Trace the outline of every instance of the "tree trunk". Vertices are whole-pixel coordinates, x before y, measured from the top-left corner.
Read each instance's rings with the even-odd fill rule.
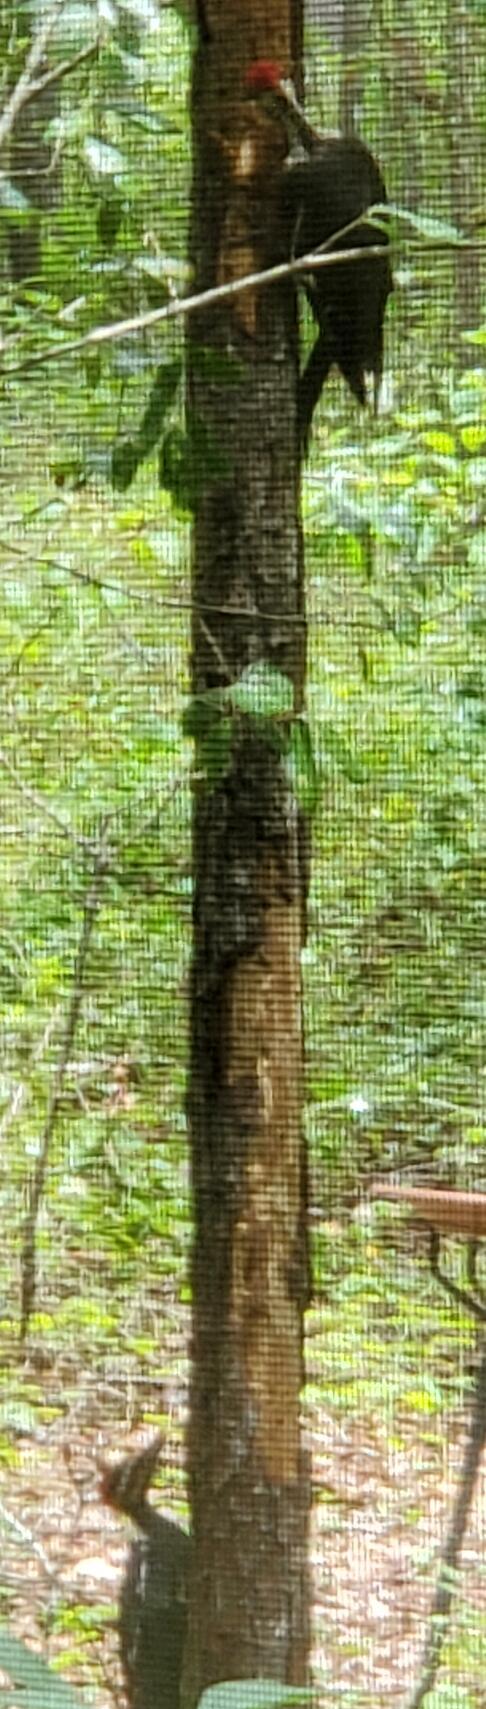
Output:
[[[465,229],[484,203],[482,188],[484,173],[484,148],[477,117],[481,110],[482,97],[484,32],[477,28],[474,14],[463,0],[449,0],[448,103],[448,130],[451,170],[452,216],[459,229]],[[476,328],[481,321],[481,248],[478,242],[477,248],[457,252],[455,260],[457,333]],[[478,364],[478,349],[465,343],[459,336],[457,343],[458,355],[464,366]]]
[[[308,1650],[307,1528],[308,1490],[299,1423],[304,1308],[307,1294],[305,1163],[301,1125],[302,1033],[300,961],[304,886],[298,809],[284,770],[275,723],[233,711],[229,753],[213,757],[210,782],[198,783],[194,819],[195,889],[190,1103],[195,1224],[193,1264],[193,1375],[190,1456],[195,1562],[186,1686],[191,1703],[210,1682],[261,1675],[301,1683],[306,1679]],[[294,685],[296,706],[301,704],[305,651],[296,410],[297,346],[293,291],[282,288],[241,297],[192,321],[189,334],[188,424],[197,460],[193,566],[194,688],[199,697],[214,688],[228,691],[251,665],[272,667]],[[193,81],[194,186],[192,248],[198,288],[241,275],[266,260],[273,177],[286,151],[280,128],[244,101],[244,72],[252,58],[265,56],[299,72],[300,6],[295,0],[207,0],[205,41],[200,41]],[[207,750],[201,745],[196,764],[199,772]]]
[[[343,21],[343,41],[339,99],[339,126],[344,135],[353,135],[359,132],[364,80],[364,55],[370,27],[369,0],[344,0]]]

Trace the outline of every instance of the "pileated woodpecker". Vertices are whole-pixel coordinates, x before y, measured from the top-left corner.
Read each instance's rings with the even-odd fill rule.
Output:
[[[362,217],[373,206],[386,204],[386,189],[380,170],[369,150],[358,138],[320,134],[307,121],[297,101],[292,84],[275,62],[258,60],[249,69],[245,81],[247,95],[262,102],[270,114],[283,120],[289,148],[288,160],[279,183],[279,221],[285,257],[298,257],[324,247],[331,252],[388,245],[388,233]],[[299,384],[299,427],[303,446],[307,445],[313,412],[332,365],[336,364],[361,406],[367,403],[366,374],[372,374],[375,407],[383,368],[383,322],[387,299],[392,289],[392,274],[387,254],[361,258],[321,269],[305,277],[304,285],[318,328],[318,335]]]
[[[121,1591],[119,1615],[120,1650],[129,1709],[179,1709],[180,1687],[186,1629],[187,1584],[191,1555],[191,1542],[186,1532],[154,1510],[147,1500],[147,1491],[158,1460],[162,1438],[158,1435],[144,1452],[104,1469],[101,1488],[102,1498],[111,1506],[129,1516],[143,1535],[131,1547]]]

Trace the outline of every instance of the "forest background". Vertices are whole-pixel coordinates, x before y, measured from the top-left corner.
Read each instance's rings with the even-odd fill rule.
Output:
[[[183,1436],[188,1354],[188,1258],[191,1236],[185,1106],[191,907],[191,746],[181,727],[189,686],[191,485],[184,425],[182,319],[67,356],[62,347],[102,325],[163,306],[186,287],[190,157],[187,103],[193,36],[184,8],[103,3],[65,6],[49,49],[50,68],[79,55],[79,63],[26,107],[4,143],[2,214],[1,677],[0,1168],[3,1397],[0,1418],[4,1542],[3,1609],[14,1629],[109,1703],[113,1666],[109,1621],[125,1541],[97,1501],[96,1457],[162,1422],[168,1438],[162,1500],[184,1516]],[[303,482],[309,657],[313,858],[305,964],[306,1128],[310,1149],[314,1295],[307,1319],[307,1382],[303,1402],[315,1483],[313,1546],[316,1672],[359,1702],[397,1694],[408,1671],[456,1467],[475,1331],[437,1292],[420,1242],[363,1206],[374,1175],[484,1188],[486,899],[485,832],[486,775],[485,556],[486,397],[484,303],[485,14],[481,2],[338,9],[309,8],[305,53],[307,110],[323,129],[353,120],[383,165],[396,216],[395,294],[389,314],[385,384],[378,420],[362,419],[337,377],[325,389]],[[468,1575],[448,1653],[448,1676],[460,1705],[480,1704],[486,1635],[480,1500],[469,1535]],[[127,492],[113,484],[113,450],[137,429],[157,364],[165,364],[166,391],[158,439]],[[23,66],[43,7],[3,3],[0,10],[4,108]],[[19,1361],[18,1330],[23,1305],[30,1340]]]

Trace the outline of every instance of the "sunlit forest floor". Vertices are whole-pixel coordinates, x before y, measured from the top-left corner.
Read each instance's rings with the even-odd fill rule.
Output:
[[[109,1709],[122,1698],[115,1628],[115,1609],[128,1543],[128,1529],[100,1504],[99,1475],[101,1461],[136,1450],[164,1420],[167,1444],[154,1494],[156,1505],[184,1522],[183,1438],[187,1388],[187,1315],[181,1307],[168,1311],[164,1381],[152,1381],[142,1360],[138,1372],[130,1359],[130,1384],[122,1353],[113,1352],[92,1369],[78,1369],[76,1357],[66,1352],[51,1364],[32,1357],[19,1372],[17,1440],[0,1474],[0,1494],[4,1532],[2,1575],[4,1607],[14,1631],[80,1685],[89,1686],[100,1709]],[[317,1397],[314,1367],[325,1359],[325,1338],[315,1321],[308,1352],[309,1396],[304,1403],[304,1426],[312,1457],[314,1496],[311,1535],[315,1675],[325,1701],[326,1692],[350,1694],[356,1703],[397,1703],[410,1687],[417,1666],[433,1579],[460,1463],[464,1415],[456,1409],[447,1419],[397,1418],[391,1435],[386,1409],[361,1418],[326,1403],[325,1383]],[[462,1654],[468,1657],[468,1687],[482,1668],[478,1631],[486,1616],[484,1576],[484,1485],[481,1481],[464,1551],[466,1600],[460,1604]],[[29,1411],[29,1393],[39,1421],[30,1428],[21,1413]],[[130,1417],[120,1422],[128,1391]],[[474,1637],[467,1645],[467,1625],[474,1619]],[[12,1398],[16,1384],[13,1365],[10,1374]]]

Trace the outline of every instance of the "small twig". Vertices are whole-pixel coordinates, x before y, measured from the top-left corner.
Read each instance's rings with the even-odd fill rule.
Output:
[[[98,34],[95,40],[86,47],[80,50],[70,58],[63,61],[32,83],[26,92],[22,103],[23,107],[34,100],[48,88],[62,80],[73,72],[81,65],[97,55],[101,44],[101,38]]]
[[[109,868],[108,853],[102,843],[93,862],[92,880],[84,902],[81,932],[73,973],[72,991],[58,1061],[53,1080],[39,1155],[31,1184],[28,1207],[25,1223],[21,1259],[21,1301],[20,1340],[25,1341],[35,1300],[37,1274],[36,1251],[36,1233],[50,1153],[66,1076],[68,1062],[71,1055],[83,998],[85,975],[92,935],[99,910],[103,883]]]
[[[33,805],[37,811],[55,825],[58,830],[76,846],[89,854],[93,854],[93,844],[80,833],[76,833],[73,829],[56,810],[47,804],[44,798],[22,780],[4,749],[0,749],[0,764],[11,778],[19,792],[32,808]]]
[[[178,614],[184,611],[194,612],[194,605],[190,598],[174,598],[156,595],[94,574],[48,554],[37,558],[39,568],[57,570],[74,580],[102,592],[115,593],[132,603],[158,608]],[[197,613],[228,616],[234,621],[255,619],[254,608],[214,603],[206,600],[198,602]],[[275,610],[258,613],[259,622],[291,624],[296,627],[305,627],[305,618],[297,613],[293,614]],[[0,550],[25,562],[32,562],[29,554],[21,547],[4,540],[0,537]],[[321,617],[322,613],[318,610],[312,616]],[[26,519],[18,518],[19,527]],[[323,613],[332,621],[332,614]],[[0,763],[3,763],[2,754],[0,749]],[[37,805],[42,801],[39,797]]]
[[[470,1314],[483,1324],[486,1322],[486,1307],[470,1293],[456,1285],[440,1267],[440,1236],[436,1230],[430,1230],[429,1260],[432,1273],[452,1299],[459,1304]]]
[[[22,1522],[0,1501],[0,1518],[20,1539],[24,1544],[28,1546],[39,1561],[50,1583],[59,1588],[60,1584],[59,1578],[49,1561],[48,1557],[30,1529]]]

